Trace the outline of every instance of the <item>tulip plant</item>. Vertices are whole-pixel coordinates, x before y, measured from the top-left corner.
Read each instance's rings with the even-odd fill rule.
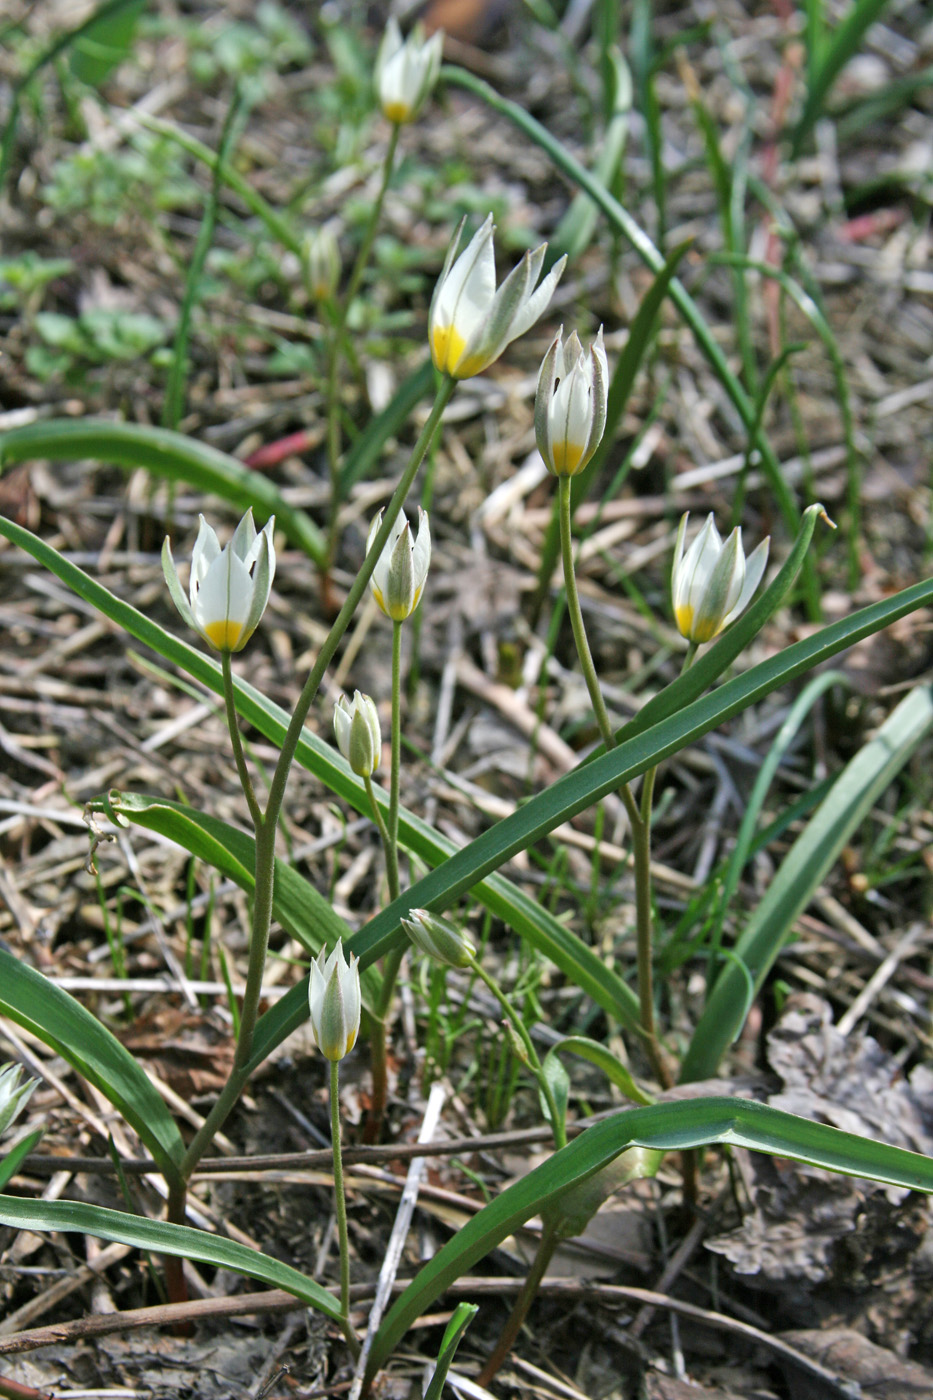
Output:
[[[229,1076],[196,1131],[186,1137],[141,1065],[90,1010],[0,946],[0,1011],[45,1041],[108,1100],[136,1134],[167,1186],[166,1220],[2,1191],[0,1223],[35,1230],[80,1230],[163,1255],[172,1306],[184,1313],[183,1259],[202,1261],[287,1290],[337,1326],[365,1391],[409,1328],[461,1276],[532,1216],[543,1221],[538,1257],[481,1380],[486,1386],[517,1335],[558,1241],[578,1231],[618,1182],[654,1172],[665,1153],[729,1143],[908,1188],[933,1192],[933,1161],[736,1097],[664,1097],[673,1084],[713,1078],[799,915],[856,826],[933,727],[931,687],[912,689],[837,780],[788,851],[730,953],[711,950],[709,996],[691,1039],[678,1047],[659,1017],[651,862],[652,799],[662,764],[759,700],[896,620],[933,604],[933,580],[926,580],[806,635],[776,655],[731,675],[733,666],[806,575],[822,506],[800,507],[768,465],[773,459],[757,417],[676,272],[680,249],[666,261],[611,194],[530,118],[457,69],[440,70],[515,121],[632,244],[655,275],[618,362],[611,370],[601,327],[586,349],[576,331],[554,335],[540,368],[533,420],[539,457],[557,480],[556,515],[567,613],[600,742],[574,769],[461,847],[400,802],[403,625],[430,602],[431,533],[427,513],[406,514],[418,475],[460,381],[487,372],[508,347],[546,315],[568,259],[548,263],[545,243],[526,253],[497,288],[492,214],[461,249],[463,222],[453,236],[423,330],[435,395],[388,501],[372,523],[362,558],[289,714],[247,680],[276,575],[275,532],[309,551],[332,598],[344,460],[338,392],[350,306],[360,290],[402,128],[417,118],[438,79],[442,40],[416,32],[406,41],[391,21],[376,64],[375,97],[390,131],[381,187],[343,288],[339,246],[326,225],[302,240],[274,210],[262,215],[293,251],[301,249],[308,290],[328,310],[325,396],[333,499],[325,534],[268,481],[225,455],[175,433],[121,424],[46,420],[2,435],[2,459],[96,457],[171,475],[248,508],[225,544],[202,516],[184,586],[167,538],[162,555],[167,588],[196,646],[117,597],[69,558],[12,520],[0,519],[0,532],[136,640],[224,701],[231,751],[252,829],[248,832],[170,799],[111,791],[94,804],[94,821],[152,830],[212,863],[251,898],[248,963]],[[511,1048],[532,1081],[555,1148],[546,1161],[486,1204],[424,1265],[362,1344],[350,1304],[351,1260],[342,1159],[339,1066],[348,1055],[366,1057],[371,1078],[370,1137],[391,1131],[387,1065],[399,977],[407,951],[483,983],[501,1012]],[[681,671],[622,726],[613,718],[589,644],[575,573],[575,504],[605,462],[633,380],[650,348],[660,306],[668,300],[696,337],[759,452],[787,528],[769,580],[767,538],[746,557],[738,525],[723,542],[711,515],[688,546],[685,514],[670,556],[672,636],[684,643]],[[337,1294],[278,1259],[187,1223],[191,1180],[261,1064],[304,1020],[328,1064],[339,1265]],[[575,931],[573,915],[560,919],[505,874],[509,861],[614,793],[625,807],[635,894],[635,985]],[[386,898],[355,928],[288,861],[278,837],[295,763],[376,824],[383,848]],[[627,1038],[627,1064],[595,1036],[567,1035],[542,1057],[520,997],[502,986],[469,932],[478,907],[506,926]],[[318,736],[320,687],[367,592],[392,627],[388,792],[374,780],[384,763],[379,696],[339,696],[333,711],[334,746]],[[567,1057],[582,1056],[603,1072],[628,1105],[573,1133]],[[307,950],[308,974],[263,1011],[265,965],[274,922]],[[241,722],[253,726],[277,753],[266,789],[259,790],[240,734]],[[25,1107],[32,1087],[8,1069],[0,1072],[0,1131]],[[453,1322],[438,1361],[437,1395],[468,1317]],[[403,888],[399,850],[408,851],[425,872]],[[0,1163],[0,1186],[7,1189],[23,1158],[18,1148]],[[393,407],[376,438],[404,438]]]

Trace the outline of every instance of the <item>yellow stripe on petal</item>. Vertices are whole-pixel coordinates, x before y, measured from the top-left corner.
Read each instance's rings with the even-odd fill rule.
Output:
[[[432,332],[431,343],[432,357],[436,368],[441,372],[445,372],[458,377],[465,377],[459,365],[466,345],[465,339],[453,325],[445,326],[435,326]]]
[[[374,598],[382,612],[389,617],[389,613],[385,603],[383,592],[378,586],[371,582],[370,586]]]
[[[207,623],[204,627],[204,632],[211,644],[219,651],[232,651],[236,646],[242,634],[243,626],[240,622],[228,619]]]
[[[678,629],[683,637],[689,640],[691,639],[691,630],[693,626],[694,616],[694,607],[690,604],[682,604],[675,609],[675,618]]]
[[[578,471],[584,454],[585,444],[579,444],[565,440],[554,444],[552,453],[555,473],[560,476],[572,476]]]

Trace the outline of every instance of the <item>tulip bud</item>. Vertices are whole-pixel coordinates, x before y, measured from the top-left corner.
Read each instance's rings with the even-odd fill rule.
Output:
[[[403,40],[398,23],[392,16],[388,22],[376,61],[375,85],[382,112],[388,120],[399,125],[415,120],[437,80],[442,58],[443,33],[439,31],[425,42],[423,27],[417,24],[407,39]]]
[[[308,289],[317,302],[327,301],[333,298],[340,280],[341,264],[339,248],[335,234],[329,225],[324,225],[308,234],[303,245]]]
[[[603,435],[606,421],[608,397],[608,369],[601,327],[588,352],[584,351],[574,331],[563,345],[561,331],[552,344],[541,366],[535,404],[535,429],[538,448],[549,470],[557,476],[573,476],[582,470],[591,459]]]
[[[410,526],[403,513],[399,512],[390,536],[371,576],[370,588],[381,610],[394,621],[400,622],[408,618],[420,601],[427,575],[431,554],[431,540],[427,513],[419,508],[418,536],[413,540]],[[370,528],[367,544],[367,554],[371,548],[382,523],[383,515],[381,511]]]
[[[312,1034],[318,1048],[329,1061],[338,1061],[345,1057],[354,1046],[360,1026],[361,1004],[360,982],[357,957],[351,953],[349,965],[345,959],[342,942],[338,942],[328,956],[323,948],[310,966],[309,1004]]]
[[[22,1067],[17,1064],[8,1064],[0,1070],[0,1136],[9,1128],[26,1105],[39,1081],[28,1077],[24,1081]]]
[[[340,696],[335,705],[334,720],[335,733],[339,750],[357,776],[369,778],[380,764],[382,743],[380,723],[376,706],[371,697],[363,695],[357,690],[351,704],[344,696]]]
[[[273,540],[274,516],[257,535],[251,508],[242,518],[232,538],[222,551],[215,532],[201,516],[199,533],[192,553],[188,599],[184,595],[167,537],[162,550],[163,572],[173,600],[184,620],[218,652],[238,652],[244,647],[258,624],[267,604],[275,571],[275,553]]]
[[[564,255],[535,290],[546,253],[546,243],[527,253],[497,291],[495,285],[494,226],[491,214],[464,251],[454,262],[463,228],[462,222],[451,244],[432,299],[429,316],[429,340],[434,367],[456,379],[470,378],[488,367],[512,341],[529,329],[545,311],[566,263]]]
[[[448,920],[427,910],[421,909],[412,909],[408,917],[403,917],[400,922],[413,942],[422,952],[448,966],[455,968],[465,968],[470,966],[476,952],[474,944]]]
[[[676,624],[682,636],[694,644],[702,644],[714,638],[744,610],[761,581],[767,563],[769,538],[761,542],[746,560],[742,546],[741,529],[736,527],[723,545],[711,513],[698,535],[684,554],[684,543],[689,513],[682,517],[677,537],[671,578],[672,600]]]

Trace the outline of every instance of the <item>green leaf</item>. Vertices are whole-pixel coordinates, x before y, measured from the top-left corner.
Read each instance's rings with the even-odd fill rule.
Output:
[[[681,1066],[682,1082],[701,1080],[716,1074],[720,1058],[739,1030],[747,1013],[749,979],[757,993],[795,923],[853,831],[933,726],[933,686],[921,686],[908,693],[875,735],[848,764],[821,805],[791,849],[758,905],[752,912],[732,953],[733,959],[719,975]]]
[[[205,1231],[78,1202],[30,1200],[0,1195],[0,1223],[23,1230],[77,1232],[151,1251],[216,1266],[285,1290],[335,1321],[340,1322],[339,1303],[328,1291],[295,1269],[259,1251],[221,1236],[215,1236]]]
[[[365,477],[378,461],[385,448],[385,444],[404,424],[413,410],[434,385],[435,373],[430,357],[404,380],[386,407],[374,417],[349,449],[341,465],[340,474],[342,495],[346,495],[354,484]]]
[[[112,791],[107,798],[91,804],[91,810],[106,812],[117,825],[122,819],[165,836],[192,854],[209,863],[250,894],[255,888],[255,842],[252,837],[217,818],[172,801],[149,796]],[[331,949],[339,939],[349,943],[352,930],[314,886],[287,862],[276,858],[273,906],[273,917],[314,956],[324,945]],[[363,974],[362,983],[365,1005],[372,1010],[377,1006],[381,982],[377,969],[371,967]]]
[[[45,1131],[44,1127],[40,1127],[29,1133],[0,1159],[0,1191],[2,1191],[18,1170],[24,1159],[35,1150]]]
[[[307,514],[287,502],[273,483],[235,458],[181,434],[153,427],[88,418],[77,420],[49,419],[0,434],[0,469],[16,462],[41,458],[56,461],[86,459],[112,463],[128,469],[143,467],[159,476],[188,483],[194,489],[219,496],[242,512],[251,506],[263,520],[275,513],[278,527],[317,564],[325,558],[325,546],[319,530]]]
[[[441,1400],[446,1379],[460,1342],[467,1328],[473,1320],[479,1309],[477,1304],[459,1302],[444,1332],[436,1366],[427,1388],[424,1392],[423,1400]]]
[[[178,1167],[184,1155],[184,1145],[178,1129],[162,1099],[130,1052],[88,1011],[69,994],[0,947],[0,1011],[58,1053],[113,1104],[138,1134],[168,1180],[178,1180]]]
[[[549,1052],[547,1058],[565,1052],[570,1052],[588,1061],[600,1069],[613,1084],[630,1100],[640,1105],[649,1105],[653,1100],[639,1088],[629,1070],[601,1043],[585,1036],[569,1036],[557,1043]]]
[[[791,156],[797,157],[806,138],[824,111],[829,92],[845,65],[857,54],[866,31],[888,7],[889,0],[854,0],[835,29],[828,36],[823,25],[822,6],[812,6],[807,32],[812,45],[807,68],[808,84],[806,100],[793,136]],[[819,14],[819,24],[813,19]]]
[[[128,56],[134,40],[139,19],[146,7],[146,0],[128,0],[115,11],[94,17],[89,25],[84,26],[81,35],[75,39],[70,56],[70,66],[75,78],[91,87],[99,87],[112,70]]]
[[[516,1229],[604,1167],[629,1146],[658,1150],[683,1150],[719,1143],[746,1147],[844,1174],[933,1193],[933,1159],[872,1141],[753,1102],[727,1098],[710,1098],[659,1104],[619,1113],[592,1127],[500,1195],[464,1225],[419,1273],[386,1316],[374,1340],[366,1375],[370,1381],[387,1360],[408,1328],[445,1290]]]

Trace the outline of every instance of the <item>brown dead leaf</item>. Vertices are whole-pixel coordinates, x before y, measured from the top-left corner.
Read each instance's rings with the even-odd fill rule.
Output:
[[[889,1350],[878,1346],[860,1334],[847,1328],[834,1328],[825,1330],[803,1329],[782,1334],[782,1339],[842,1378],[857,1384],[865,1395],[877,1400],[925,1400],[933,1394],[933,1371],[910,1361],[903,1360]],[[793,1400],[810,1400],[813,1391],[807,1388],[809,1380],[789,1371],[787,1378]]]

